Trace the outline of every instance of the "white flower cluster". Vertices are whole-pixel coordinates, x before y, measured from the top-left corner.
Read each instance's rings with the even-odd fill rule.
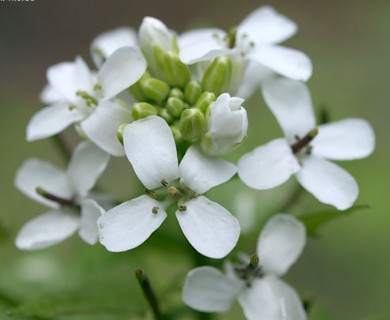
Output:
[[[91,244],[99,241],[110,251],[125,251],[141,245],[162,223],[173,205],[181,229],[192,247],[203,255],[212,258],[223,258],[236,246],[240,233],[239,221],[227,209],[203,195],[210,189],[228,181],[237,174],[242,181],[250,187],[261,190],[276,187],[295,175],[300,184],[320,201],[342,210],[351,207],[358,195],[358,186],[352,176],[343,169],[327,160],[348,160],[366,157],[373,151],[375,138],[371,126],[363,119],[349,119],[317,126],[309,92],[304,82],[310,78],[312,71],[310,59],[302,52],[278,45],[296,32],[296,24],[270,7],[261,7],[254,11],[236,27],[227,32],[217,29],[192,30],[179,35],[170,30],[159,20],[146,16],[137,32],[130,28],[119,28],[100,35],[92,42],[91,53],[97,70],[91,70],[81,57],[54,65],[47,70],[47,84],[40,97],[47,106],[34,115],[27,127],[27,140],[32,141],[57,135],[73,123],[83,141],[74,151],[66,172],[48,163],[37,160],[28,160],[17,173],[16,186],[28,196],[53,209],[27,223],[17,236],[16,244],[19,248],[29,250],[44,248],[62,241],[78,230],[82,239]],[[301,253],[305,242],[305,227],[293,217],[285,214],[273,217],[263,230],[258,243],[259,266],[251,260],[245,267],[229,265],[227,277],[212,267],[199,267],[188,274],[183,295],[184,301],[193,308],[209,312],[221,312],[228,309],[233,299],[237,297],[248,319],[307,319],[299,298],[293,289],[276,277],[284,274]],[[220,158],[241,145],[246,138],[248,126],[247,112],[242,105],[256,89],[261,89],[265,100],[285,135],[243,155],[236,165]],[[97,180],[108,164],[109,156],[126,156],[145,189],[145,194],[114,207],[91,192]]]

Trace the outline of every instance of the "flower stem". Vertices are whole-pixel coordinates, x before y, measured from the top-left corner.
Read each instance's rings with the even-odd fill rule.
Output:
[[[138,269],[135,271],[135,275],[140,285],[145,297],[149,304],[156,320],[164,320],[164,318],[159,309],[158,302],[157,298],[146,275],[145,274],[142,269]]]

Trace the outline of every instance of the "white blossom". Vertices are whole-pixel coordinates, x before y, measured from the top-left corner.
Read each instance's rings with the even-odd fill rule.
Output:
[[[50,67],[47,72],[47,76],[49,85],[45,87],[42,97],[50,105],[34,115],[27,127],[27,140],[32,141],[48,137],[57,134],[73,123],[79,123],[81,131],[92,141],[105,151],[115,156],[124,155],[123,148],[117,139],[116,133],[118,126],[131,121],[131,114],[129,108],[113,100],[116,96],[133,84],[140,78],[146,68],[146,62],[137,48],[123,47],[114,52],[105,62],[97,73],[92,72],[81,57],[77,57],[74,62],[63,62]]]
[[[25,224],[17,235],[16,246],[21,249],[32,250],[44,248],[59,243],[72,235],[78,230],[81,238],[89,244],[94,244],[98,241],[97,219],[105,210],[88,194],[107,165],[109,158],[108,154],[88,142],[83,142],[76,148],[66,171],[60,169],[50,163],[35,159],[27,160],[17,172],[15,183],[17,188],[31,198],[51,208],[51,210],[33,219]]]
[[[236,167],[229,162],[219,159],[206,157],[194,146],[190,147],[187,151],[179,166],[177,156],[175,143],[170,129],[164,120],[154,115],[134,122],[126,126],[123,132],[124,147],[128,158],[134,169],[135,173],[149,192],[145,195],[124,203],[110,210],[99,218],[98,223],[101,243],[110,251],[124,251],[136,247],[142,243],[160,226],[167,216],[166,210],[173,202],[177,204],[176,216],[184,234],[192,246],[203,255],[214,258],[220,258],[226,256],[233,248],[238,240],[240,229],[237,219],[224,208],[218,204],[201,195],[213,187],[229,180],[236,172]],[[160,200],[154,199],[153,194],[165,194],[165,199]]]
[[[234,300],[238,299],[247,320],[306,320],[306,315],[299,297],[293,288],[278,278],[286,273],[302,252],[306,240],[305,229],[302,223],[291,216],[284,214],[278,214],[267,223],[258,240],[257,249],[257,254],[260,259],[260,267],[233,269],[232,265],[228,264],[228,273],[225,275],[213,267],[205,266],[194,269],[188,273],[183,290],[183,299],[186,304],[197,310],[205,312],[225,312],[229,310]]]
[[[327,160],[350,160],[364,158],[373,152],[375,144],[375,136],[373,130],[367,121],[354,118],[316,126],[310,95],[306,85],[301,82],[285,79],[274,79],[264,83],[263,92],[265,100],[278,121],[285,135],[285,138],[277,139],[255,149],[241,158],[238,164],[238,173],[242,181],[254,189],[269,189],[277,186],[288,180],[293,173],[301,185],[321,202],[333,205],[340,210],[344,210],[352,206],[358,195],[358,186],[353,177],[346,171],[337,165]]]
[[[207,154],[213,156],[225,154],[237,148],[243,141],[246,136],[248,127],[248,122],[246,110],[241,106],[244,101],[245,100],[238,97],[231,97],[227,92],[219,96],[215,102],[211,105],[209,113],[207,117],[207,130],[201,142],[202,150]]]
[[[239,86],[235,94],[246,97],[260,84],[261,80],[267,77],[274,72],[288,78],[307,81],[310,77],[312,72],[312,66],[309,58],[303,53],[297,50],[284,47],[278,44],[295,34],[297,27],[295,23],[286,17],[278,13],[272,8],[268,6],[264,6],[257,9],[247,16],[235,29],[229,33],[219,29],[202,29],[189,31],[179,36],[178,40],[181,58],[184,63],[191,64],[203,61],[210,61],[221,55],[227,55],[232,57],[236,69],[232,81],[233,88]]]

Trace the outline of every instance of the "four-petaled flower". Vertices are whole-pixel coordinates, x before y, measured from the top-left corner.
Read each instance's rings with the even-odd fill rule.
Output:
[[[179,166],[175,143],[170,129],[164,120],[156,116],[152,116],[127,125],[123,132],[123,138],[126,155],[133,167],[136,174],[148,191],[147,194],[122,204],[110,210],[99,218],[100,241],[109,251],[123,251],[131,249],[141,244],[160,226],[167,216],[166,210],[172,203],[177,203],[176,216],[183,232],[190,243],[197,251],[206,256],[214,258],[220,258],[226,256],[236,244],[240,231],[239,222],[225,208],[203,196],[206,191],[229,180],[236,172],[236,166],[224,160],[205,157],[194,145],[188,149]],[[159,200],[155,198],[159,195],[163,195],[166,199]]]
[[[237,91],[232,93],[244,97],[249,96],[262,80],[274,72],[288,78],[307,81],[312,74],[312,66],[309,58],[303,53],[297,50],[284,47],[277,44],[293,36],[297,29],[296,24],[270,7],[264,6],[254,11],[243,20],[236,28],[229,33],[219,29],[206,29],[192,30],[180,35],[178,39],[181,60],[185,63],[192,64],[202,61],[210,61],[219,56],[229,56],[236,60],[236,73],[233,77],[231,89],[238,87]],[[243,80],[241,80],[241,71],[245,71],[243,75]]]
[[[112,100],[119,94],[137,81],[142,75],[146,69],[146,61],[138,49],[130,47],[122,47],[111,54],[101,67],[97,73],[91,71],[81,57],[77,57],[74,62],[63,62],[50,67],[47,72],[47,76],[49,84],[44,90],[42,96],[43,102],[48,103],[48,107],[44,108],[34,115],[27,127],[27,140],[32,141],[52,136],[60,132],[73,123],[79,123],[79,127],[84,135],[101,148],[112,155],[117,156],[124,155],[123,147],[119,142],[116,135],[118,126],[131,121],[130,108]]]
[[[352,206],[358,195],[358,185],[352,176],[342,168],[326,159],[337,160],[350,160],[364,158],[371,154],[374,149],[375,141],[374,133],[369,123],[361,119],[348,119],[316,126],[314,115],[309,92],[305,84],[301,82],[281,78],[268,81],[264,84],[263,93],[265,100],[278,121],[285,135],[285,138],[277,139],[255,149],[241,158],[238,163],[238,173],[242,181],[252,188],[261,190],[275,187],[285,182],[293,173],[301,185],[321,202],[335,206],[338,210],[344,210]]]
[[[233,302],[237,297],[247,319],[252,320],[305,320],[306,316],[303,306],[297,294],[293,288],[278,278],[286,273],[302,252],[306,239],[305,228],[302,223],[293,217],[285,214],[278,214],[267,223],[259,238],[257,248],[257,254],[260,260],[260,266],[254,266],[250,264],[244,267],[233,268],[232,264],[227,264],[228,272],[226,276],[213,267],[205,266],[194,269],[188,273],[183,290],[183,299],[186,304],[197,310],[205,312],[226,312],[231,306]]]
[[[16,240],[16,246],[21,249],[32,250],[44,248],[61,242],[79,230],[80,237],[89,244],[97,243],[98,238],[97,219],[105,210],[88,194],[107,165],[109,160],[108,154],[89,142],[83,142],[76,148],[66,172],[49,163],[35,159],[27,160],[17,172],[15,183],[17,188],[31,198],[53,209],[31,220],[24,225],[18,234]]]

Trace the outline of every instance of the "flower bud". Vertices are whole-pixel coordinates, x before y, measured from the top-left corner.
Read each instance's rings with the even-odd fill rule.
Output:
[[[183,101],[184,95],[183,91],[178,88],[172,88],[169,94],[170,97],[174,97],[179,99]]]
[[[183,101],[179,99],[174,97],[169,97],[166,104],[166,109],[172,116],[177,118],[180,117],[181,114],[184,108],[184,106]]]
[[[168,85],[163,81],[156,78],[149,77],[151,78],[149,78],[144,79],[141,83],[142,89],[144,94],[146,98],[156,102],[159,102],[165,99],[168,95],[170,91],[170,89]]]
[[[139,101],[143,101],[147,100],[142,88],[142,81],[146,80],[146,79],[151,77],[149,72],[146,71],[142,76],[136,83],[129,87],[129,91],[132,96],[133,97],[137,100]]]
[[[138,120],[153,115],[157,115],[157,109],[152,105],[148,103],[144,102],[138,102],[133,105],[132,114],[133,120]]]
[[[197,100],[195,104],[195,107],[198,108],[205,114],[207,113],[209,106],[215,102],[216,98],[215,94],[210,92],[204,92]]]
[[[145,17],[139,29],[139,43],[140,47],[143,52],[148,63],[148,67],[152,72],[153,75],[159,77],[163,77],[164,60],[165,56],[165,52],[171,51],[176,52],[175,41],[173,34],[168,29],[161,21],[155,18],[149,17]]]
[[[161,108],[159,112],[159,116],[163,118],[168,124],[172,124],[174,121],[174,117],[168,112],[166,108]]]
[[[176,125],[171,125],[170,128],[175,141],[176,145],[183,143],[183,139],[182,134],[178,126]]]
[[[202,86],[205,91],[209,91],[214,93],[215,95],[219,95],[226,91],[229,86],[232,70],[232,66],[231,59],[228,57],[221,56],[214,59],[214,60],[206,70],[203,77],[202,82]]]
[[[199,109],[195,108],[186,109],[182,112],[180,120],[179,127],[181,133],[184,140],[191,141],[195,141],[200,138],[202,134],[204,129],[205,119],[203,113]]]
[[[214,104],[210,106],[210,111],[207,118],[207,131],[201,142],[202,151],[211,156],[215,156],[222,155],[231,151],[238,147],[243,141],[247,133],[248,123],[246,110],[241,105],[244,100],[237,97],[230,97],[229,94],[225,93],[218,97]]]
[[[124,124],[123,124],[119,126],[117,132],[117,136],[119,141],[123,146],[123,132],[125,128],[128,124],[126,123]]]
[[[184,95],[184,96],[186,100],[189,104],[194,105],[195,103],[202,93],[202,88],[201,84],[197,81],[190,81],[185,88]]]
[[[171,52],[166,52],[164,62],[164,71],[167,81],[171,86],[175,86],[180,88],[184,88],[189,81],[191,77],[191,73],[189,67],[183,63],[175,53]]]

